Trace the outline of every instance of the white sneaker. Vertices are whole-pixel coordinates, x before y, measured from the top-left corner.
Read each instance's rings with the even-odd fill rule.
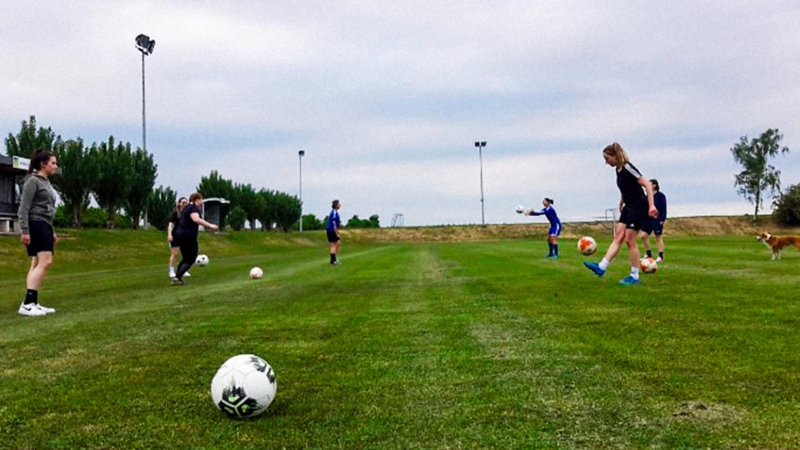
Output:
[[[184,277],[189,277],[192,275],[187,271],[184,275]]]
[[[659,256],[656,260],[656,263],[659,263],[663,261],[664,260],[660,257]]]
[[[17,312],[21,315],[30,316],[42,316],[46,315],[46,312],[41,310],[36,304],[27,304],[29,305],[22,304]]]
[[[41,310],[48,314],[51,314],[56,312],[56,310],[54,308],[46,307],[40,304],[35,305]]]
[[[176,275],[175,270],[171,268],[169,271],[169,276],[170,278],[174,278]]]

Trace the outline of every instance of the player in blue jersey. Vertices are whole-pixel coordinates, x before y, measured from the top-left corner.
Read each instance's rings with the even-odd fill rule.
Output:
[[[643,227],[640,235],[647,257],[652,257],[650,241],[650,233],[654,234],[658,250],[658,256],[655,262],[662,262],[664,259],[663,227],[667,217],[667,203],[666,196],[660,190],[658,182],[655,178],[650,180],[653,187],[654,195],[654,204],[658,212],[658,217],[654,219],[652,217]]]
[[[548,239],[549,253],[545,258],[553,258],[557,259],[559,256],[559,252],[557,240],[562,230],[562,226],[554,208],[552,206],[555,202],[550,198],[544,198],[542,203],[544,207],[541,211],[534,211],[530,209],[524,211],[524,215],[531,216],[545,215],[550,224],[550,227],[548,231]]]
[[[339,230],[341,223],[340,217],[338,211],[341,207],[341,202],[335,199],[332,203],[332,210],[328,218],[326,232],[327,230],[327,238],[329,243],[331,243],[330,264],[335,265],[341,264],[340,263],[337,258],[341,243],[341,238]]]
[[[639,283],[639,252],[636,240],[638,233],[650,217],[658,217],[658,211],[654,204],[654,198],[652,185],[629,160],[628,156],[621,146],[616,142],[604,148],[603,154],[606,164],[615,168],[617,176],[617,185],[621,193],[620,206],[620,217],[615,227],[614,238],[604,257],[600,263],[585,261],[584,265],[601,278],[605,273],[610,263],[618,253],[624,240],[630,252],[631,274],[619,282],[620,284],[631,285]]]

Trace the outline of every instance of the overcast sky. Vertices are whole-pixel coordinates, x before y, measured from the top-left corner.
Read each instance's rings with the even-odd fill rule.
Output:
[[[516,204],[539,207],[544,196],[552,197],[562,220],[590,219],[619,204],[614,171],[602,163],[601,148],[616,140],[646,177],[659,179],[672,216],[752,213],[752,207],[737,195],[732,181],[739,170],[729,151],[741,136],[755,137],[769,128],[779,128],[791,153],[774,160],[785,188],[800,181],[800,32],[800,2],[794,1],[441,1],[187,2],[29,1],[0,1],[0,133],[18,133],[21,121],[31,115],[66,139],[80,137],[89,143],[113,136],[141,147],[141,55],[133,45],[140,32],[157,41],[154,54],[146,58],[147,146],[158,164],[158,184],[167,185],[187,196],[212,169],[235,182],[297,194],[299,186],[298,150],[303,149],[303,210],[323,217],[336,197],[343,202],[342,217],[379,215],[386,226],[394,213],[403,213],[406,225],[481,223],[480,162],[475,140],[488,141],[482,157],[486,223],[541,222],[514,214]]]

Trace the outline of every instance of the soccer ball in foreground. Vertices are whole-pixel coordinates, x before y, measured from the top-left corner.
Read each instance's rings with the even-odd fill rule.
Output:
[[[656,261],[651,257],[645,257],[640,260],[640,268],[643,272],[648,273],[655,273],[658,267]]]
[[[584,255],[588,256],[594,254],[597,249],[597,244],[595,240],[591,237],[586,236],[579,239],[577,246],[578,250]]]
[[[196,265],[200,266],[204,266],[208,265],[209,261],[208,255],[202,254],[197,257],[196,261]]]
[[[255,267],[251,269],[250,274],[249,274],[251,279],[259,279],[263,277],[263,270],[257,267]]]
[[[277,387],[274,371],[266,361],[258,356],[250,354],[242,354],[231,358],[222,365],[214,377],[211,384],[211,396],[215,405],[230,417],[236,418],[253,417],[260,415],[268,408],[274,399]]]
[[[522,214],[523,213],[525,208],[524,207],[523,205],[519,205],[516,207],[516,211],[518,214]]]

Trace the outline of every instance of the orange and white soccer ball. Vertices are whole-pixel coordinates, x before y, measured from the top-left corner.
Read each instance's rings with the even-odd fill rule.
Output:
[[[263,271],[259,267],[255,267],[251,269],[250,274],[249,274],[251,279],[259,279],[263,277]]]
[[[658,268],[656,261],[651,257],[645,257],[640,260],[640,268],[643,272],[648,273],[655,273]]]
[[[577,246],[578,250],[584,255],[588,256],[594,254],[597,249],[597,244],[595,240],[591,237],[586,236],[579,239]]]

